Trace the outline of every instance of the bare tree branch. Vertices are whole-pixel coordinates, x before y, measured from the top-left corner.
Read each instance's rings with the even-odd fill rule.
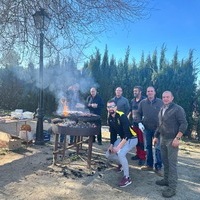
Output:
[[[118,23],[120,24],[129,21],[133,22],[149,15],[149,0],[30,0],[0,0],[0,51],[4,51],[13,48],[21,48],[22,52],[25,53],[30,52],[30,50],[37,50],[37,46],[39,45],[38,36],[38,32],[35,27],[32,15],[41,8],[44,8],[51,17],[51,22],[48,31],[44,34],[48,40],[46,40],[46,44],[50,53],[55,53],[55,51],[61,51],[64,49],[81,49],[92,41],[99,34],[112,28],[112,23]]]

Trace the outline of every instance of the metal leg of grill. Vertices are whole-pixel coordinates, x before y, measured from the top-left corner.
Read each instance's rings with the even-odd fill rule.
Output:
[[[62,158],[63,160],[65,156],[66,146],[66,134],[64,134],[63,147]]]
[[[53,159],[53,165],[55,165],[57,160],[57,157],[58,145],[59,134],[55,134],[55,142],[54,146]]]
[[[79,150],[82,149],[83,137],[81,136],[75,136],[75,143],[77,156],[79,154]]]
[[[60,144],[59,141],[59,134],[55,134],[55,140],[53,156],[53,164],[56,165],[57,160],[57,156],[60,152],[62,154],[62,158],[63,160],[65,156],[65,152],[68,148],[69,149],[73,147],[76,147],[76,152],[78,156],[79,152],[80,147],[82,148],[83,137],[81,136],[76,136],[75,139],[75,144],[68,147],[66,147],[66,133],[64,136],[64,140],[62,144],[63,145],[61,149],[58,149],[58,145]],[[88,145],[88,153],[87,162],[87,166],[90,170],[91,166],[92,149],[93,141],[93,136],[89,136]]]
[[[93,136],[89,136],[88,147],[88,156],[87,165],[89,169],[91,168],[91,164],[92,150],[93,140]]]

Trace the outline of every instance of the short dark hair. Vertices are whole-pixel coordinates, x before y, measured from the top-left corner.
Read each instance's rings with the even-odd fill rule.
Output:
[[[107,103],[115,103],[113,104],[117,105],[115,100],[113,99],[109,100],[108,99]]]
[[[134,89],[137,89],[142,92],[142,87],[140,86],[134,86],[133,90]]]

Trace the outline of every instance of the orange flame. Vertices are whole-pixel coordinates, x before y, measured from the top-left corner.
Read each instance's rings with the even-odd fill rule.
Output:
[[[66,105],[64,105],[63,110],[63,114],[64,116],[68,116],[69,114],[68,110],[68,106]]]
[[[61,102],[63,106],[63,114],[62,112],[63,116],[65,116],[65,117],[69,115],[69,109],[68,108],[66,99],[61,99]]]

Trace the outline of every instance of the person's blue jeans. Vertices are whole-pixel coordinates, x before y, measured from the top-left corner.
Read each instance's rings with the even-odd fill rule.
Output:
[[[144,131],[146,139],[146,143],[147,159],[147,166],[153,167],[154,165],[154,158],[153,151],[152,142],[154,135],[155,131],[146,129]],[[155,146],[155,168],[156,170],[160,170],[162,166],[161,154],[160,147],[160,142],[158,142]]]

